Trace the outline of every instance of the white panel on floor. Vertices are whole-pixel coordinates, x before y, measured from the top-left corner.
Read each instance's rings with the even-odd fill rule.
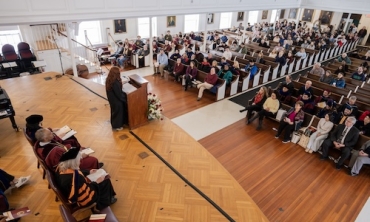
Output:
[[[199,140],[242,119],[245,118],[246,112],[241,113],[238,111],[244,107],[228,100],[227,98],[223,100],[198,109],[173,119],[171,120],[179,126],[196,140]],[[194,100],[196,99],[194,96]]]
[[[370,196],[369,199],[367,201],[359,214],[356,219],[355,222],[369,222],[370,220]]]

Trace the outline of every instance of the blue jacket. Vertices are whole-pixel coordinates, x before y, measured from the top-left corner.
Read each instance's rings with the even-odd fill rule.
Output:
[[[255,75],[256,73],[257,75],[258,69],[258,68],[255,64],[251,67],[250,68],[250,64],[249,64],[245,66],[245,71],[248,71],[249,70],[250,79],[253,79]]]
[[[345,81],[342,77],[341,79],[336,79],[333,81],[333,85],[335,82],[335,86],[338,88],[344,88],[345,86]]]
[[[223,36],[220,38],[223,43],[224,41],[224,43],[228,41],[228,40],[227,36]]]
[[[225,73],[224,74],[222,77],[220,77],[222,74],[224,70],[221,70],[217,73],[218,77],[219,77],[225,80],[227,85],[229,85],[231,83],[232,77],[233,76],[230,70],[229,70]]]

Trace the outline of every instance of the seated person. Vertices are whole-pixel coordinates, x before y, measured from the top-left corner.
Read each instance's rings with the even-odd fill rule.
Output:
[[[264,41],[263,38],[259,44],[260,47],[269,48],[269,47],[265,41],[265,39]]]
[[[220,39],[223,43],[226,43],[228,41],[228,37],[227,37],[225,32],[223,32],[223,34]]]
[[[298,97],[297,100],[298,101],[302,101],[304,105],[303,104],[302,110],[307,113],[312,114],[313,114],[313,112],[315,105],[313,99],[312,101],[312,97],[310,93],[306,91],[303,95]]]
[[[184,81],[183,82],[184,86],[184,90],[187,91],[188,86],[190,85],[193,80],[195,80],[198,73],[198,71],[196,67],[194,62],[192,61],[188,67],[187,68],[184,76],[182,77],[186,80]]]
[[[349,117],[354,116],[350,113],[352,112],[352,107],[348,105],[346,105],[345,109],[342,111],[338,111],[338,110],[333,113],[334,115],[334,121],[332,121],[336,124],[344,124],[345,122],[348,118]]]
[[[217,73],[221,70],[218,68],[218,64],[216,60],[213,60],[211,64],[211,67],[209,68],[215,68],[216,73]]]
[[[328,136],[334,125],[330,120],[331,119],[330,114],[326,114],[324,118],[321,118],[316,128],[318,130],[311,135],[305,151],[306,152],[310,153],[310,154],[317,151],[321,146],[324,141]]]
[[[137,38],[135,42],[136,47],[141,48],[144,44],[142,40],[141,41],[141,36],[137,36]]]
[[[319,103],[325,102],[326,105],[328,102],[332,102],[333,104],[333,99],[330,97],[331,93],[329,90],[326,89],[322,92],[324,93],[320,96],[317,96],[314,101],[314,104],[317,105]]]
[[[338,88],[344,88],[346,83],[345,82],[345,78],[344,80],[343,75],[344,74],[340,73],[336,76],[338,77],[334,79],[332,85]]]
[[[317,75],[322,77],[323,75],[324,77],[325,71],[321,66],[321,63],[317,62],[313,65],[313,67],[309,73],[312,74]]]
[[[217,83],[218,77],[216,74],[215,68],[211,68],[209,74],[207,74],[205,78],[203,83],[197,85],[198,90],[199,89],[197,101],[200,101],[202,97],[204,89],[210,89]]]
[[[312,86],[311,88],[312,84],[312,81],[308,80],[307,80],[304,87],[303,85],[298,91],[298,96],[302,96],[305,92],[307,92],[312,96],[314,96]]]
[[[197,67],[198,69],[199,63],[196,59],[196,55],[194,54],[193,54],[190,59],[190,63],[193,62],[196,68]]]
[[[354,72],[351,77],[353,79],[361,81],[365,81],[365,77],[366,77],[363,71],[363,67],[361,65],[359,68],[358,66],[357,72]]]
[[[281,67],[285,65],[286,64],[286,60],[284,55],[284,51],[280,51],[279,53],[275,58],[275,62],[279,63],[280,64],[279,68],[281,71]]]
[[[169,29],[166,33],[166,36],[165,34],[164,39],[170,42],[172,42],[173,39],[171,33],[170,35],[170,31]]]
[[[212,53],[208,53],[207,55],[207,59],[210,64],[212,64],[215,59],[213,58],[213,54]]]
[[[251,105],[247,104],[247,105],[244,109],[240,110],[240,112],[247,111],[246,117],[246,121],[248,125],[251,122],[249,121],[252,116],[252,113],[261,111],[265,102],[268,97],[268,91],[266,87],[264,86],[262,86],[257,93],[252,99],[252,103]]]
[[[228,62],[227,62],[225,57],[222,57],[220,63],[217,65],[221,66],[221,69],[225,68],[224,67],[224,65],[226,65],[230,66]]]
[[[71,149],[71,144],[64,144],[59,141],[50,130],[43,128],[37,131],[36,134],[37,142],[35,146],[36,147],[36,151],[40,157],[44,160],[47,166],[51,169],[55,169],[59,162],[60,157],[66,150]],[[82,154],[81,164],[81,168],[90,170],[91,169],[97,169],[102,167],[103,163],[98,162],[97,158],[84,154]],[[76,148],[80,150],[82,149]]]
[[[189,65],[190,61],[186,53],[183,53],[182,57],[181,58],[181,63],[185,65]]]
[[[333,123],[334,121],[334,117],[333,113],[334,101],[330,100],[326,103],[325,107],[321,108],[316,115],[319,118],[325,118],[326,113],[327,114],[330,114],[331,119],[330,119]]]
[[[229,69],[229,65],[227,64],[225,64],[223,69],[222,69],[217,73],[218,77],[225,80],[226,81],[226,85],[229,86],[231,83],[232,78],[232,74],[230,70]]]
[[[144,48],[137,53],[139,58],[139,67],[144,67],[145,65],[145,56],[148,56],[150,52],[148,48],[148,45],[146,44],[142,47]]]
[[[168,58],[166,54],[165,54],[163,49],[161,49],[159,54],[157,56],[157,60],[153,67],[154,69],[154,75],[157,75],[155,74],[160,73],[160,74],[163,79],[164,75],[164,69],[168,64]]]
[[[188,47],[186,51],[186,53],[189,59],[190,58],[192,58],[190,57],[194,54],[191,48],[192,47]]]
[[[272,50],[268,57],[275,58],[276,58],[277,54],[278,55],[276,51],[274,50]]]
[[[0,170],[0,192],[4,193],[4,192],[10,188],[18,187],[16,188],[18,188],[24,184],[29,180],[30,176],[16,178],[12,175],[8,174],[8,173],[1,169]]]
[[[342,55],[338,57],[337,61],[341,62],[344,61],[346,61],[344,62],[348,65],[351,65],[351,61],[348,55],[346,54],[348,53],[343,53]]]
[[[278,130],[275,136],[275,138],[279,138],[281,133],[284,131],[284,138],[282,142],[285,143],[289,143],[291,139],[290,136],[292,131],[294,130],[298,130],[300,127],[304,119],[304,112],[302,109],[303,105],[303,101],[298,101],[295,103],[295,107],[291,108],[288,112],[287,111],[281,120],[279,125]]]
[[[196,47],[195,50],[195,57],[197,61],[202,62],[204,58],[204,57],[203,53],[200,52],[200,48],[198,47]]]
[[[295,54],[297,56],[301,57],[302,60],[306,58],[307,56],[306,51],[305,53],[305,48],[301,48],[300,51]]]
[[[322,155],[320,158],[322,161],[328,159],[329,148],[333,147],[341,151],[341,156],[339,160],[336,165],[336,169],[340,170],[344,162],[350,155],[353,148],[356,144],[359,136],[359,132],[357,128],[353,127],[356,122],[355,117],[348,117],[345,123],[337,126],[327,139],[323,142],[322,149]]]
[[[289,50],[286,58],[287,64],[289,65],[293,62],[295,58],[294,58],[292,50]]]
[[[249,53],[248,52],[248,49],[246,45],[243,43],[241,43],[241,48],[240,53],[245,54]]]
[[[363,144],[360,149],[361,150],[352,150],[352,153],[350,161],[348,166],[351,170],[350,175],[352,176],[356,176],[360,173],[359,172],[364,164],[369,164],[370,156],[370,140],[369,140]]]
[[[319,81],[327,84],[332,85],[332,84],[334,80],[333,76],[332,75],[330,70],[326,70],[325,75],[322,75],[319,80]]]
[[[173,80],[179,82],[180,80],[179,78],[182,74],[183,76],[184,70],[184,66],[181,62],[181,58],[178,58],[176,61],[176,63],[173,68],[173,74],[175,78],[175,80]]]
[[[230,47],[226,47],[224,53],[223,52],[223,57],[227,60],[231,60],[232,56],[232,54],[229,48]]]
[[[129,60],[132,54],[132,47],[125,46],[125,48],[123,54],[124,55],[122,55],[117,59],[119,67],[122,69],[124,68],[124,65],[125,61]]]
[[[284,49],[280,44],[278,41],[277,45],[272,49],[276,52],[284,51]]]
[[[264,57],[263,51],[260,51],[257,55],[257,56],[255,60],[256,63],[265,64],[265,61],[263,57]]]
[[[254,59],[252,59],[251,61],[250,59],[249,65],[248,63],[245,67],[245,71],[248,72],[249,72],[250,78],[250,80],[253,80],[254,76],[257,74],[258,70],[258,68],[256,64],[255,63]]]
[[[280,85],[278,92],[280,99],[281,102],[285,104],[289,104],[290,103],[290,99],[292,94],[294,90],[294,86],[292,82],[291,76],[290,75],[286,75],[286,81]]]
[[[34,114],[35,115],[31,115],[26,118],[26,134],[31,138],[34,143],[36,143],[37,139],[35,135],[36,131],[42,128],[43,117],[42,115]],[[69,144],[70,146],[78,148],[81,148],[81,146],[76,137],[74,136],[72,136],[64,141],[53,133],[56,140],[57,141],[65,145]],[[52,132],[56,132],[60,129],[55,129],[47,128]]]
[[[118,45],[118,47],[115,53],[111,54],[110,57],[114,57],[117,58],[122,55],[124,47],[123,46],[123,42],[119,42]]]
[[[62,154],[60,159],[60,163],[58,165],[56,175],[56,182],[60,191],[70,202],[82,207],[88,206],[96,202],[96,209],[101,210],[116,202],[117,200],[115,197],[116,194],[111,183],[110,179],[103,176],[99,177],[97,180],[92,182],[84,176],[96,172],[96,170],[91,170],[87,172],[82,173],[79,166],[81,161],[81,156],[78,149],[73,148]]]
[[[359,129],[361,135],[366,135],[364,136],[370,137],[370,114],[368,114],[364,119],[363,121],[357,121],[355,125],[356,128]]]
[[[207,74],[210,70],[211,65],[208,61],[207,58],[204,58],[202,62],[199,67],[200,70],[206,72]]]
[[[342,63],[337,69],[334,73],[337,74],[342,73],[345,77],[345,75],[348,71],[348,65],[344,63],[346,62],[344,60]]]
[[[277,95],[273,92],[269,98],[267,98],[262,107],[260,111],[253,117],[247,121],[247,124],[251,123],[254,119],[258,118],[259,120],[258,126],[257,126],[256,130],[261,130],[262,128],[262,123],[265,116],[268,117],[274,117],[279,109],[280,103],[276,96]]]
[[[240,70],[239,63],[238,61],[234,61],[232,66],[230,67],[230,71],[231,71],[233,75],[240,75]]]
[[[356,104],[355,105],[357,98],[356,96],[350,96],[349,101],[344,104],[343,104],[337,108],[338,113],[339,112],[343,112],[345,108],[350,107],[351,111],[352,110],[350,114],[356,117],[358,116],[358,108]]]

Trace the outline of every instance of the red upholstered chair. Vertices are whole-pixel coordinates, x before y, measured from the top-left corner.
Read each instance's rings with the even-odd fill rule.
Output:
[[[2,48],[2,52],[4,60],[4,61],[9,62],[11,62],[19,60],[17,53],[16,53],[14,48],[13,46],[9,44],[5,44]]]
[[[28,43],[24,42],[20,42],[17,46],[18,50],[18,53],[21,60],[21,63],[23,71],[28,71],[29,69],[33,69],[32,62],[32,61],[36,61],[36,58],[32,52]]]

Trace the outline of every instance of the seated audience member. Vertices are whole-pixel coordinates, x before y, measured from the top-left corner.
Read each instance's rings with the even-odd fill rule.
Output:
[[[313,50],[315,49],[315,42],[313,41],[309,44],[311,45],[309,45],[305,48]]]
[[[179,58],[181,58],[181,55],[179,54],[179,50],[176,49],[172,55],[171,54],[170,59],[175,61]]]
[[[358,115],[358,108],[356,104],[355,105],[357,98],[356,96],[350,96],[349,101],[342,105],[337,109],[339,113],[340,112],[343,111],[347,105],[351,107],[352,111],[351,114],[355,116],[356,118]]]
[[[200,52],[200,48],[198,47],[196,47],[195,50],[195,54],[196,60],[200,63],[203,61],[204,57],[203,53]]]
[[[337,60],[340,62],[345,61],[347,65],[351,65],[351,61],[348,55],[346,54],[348,53],[344,53],[340,56],[339,56]]]
[[[263,51],[260,51],[257,55],[257,56],[255,60],[256,63],[265,64],[265,61],[263,57],[264,57]]]
[[[280,51],[279,53],[275,58],[275,62],[278,62],[280,64],[279,69],[280,70],[282,69],[280,68],[286,64],[286,60],[284,55],[284,51]]]
[[[361,58],[363,60],[370,61],[370,50],[368,50],[365,55]]]
[[[165,54],[163,49],[161,49],[159,54],[157,56],[157,60],[153,67],[154,69],[154,75],[160,73],[160,74],[163,79],[164,75],[164,69],[168,64],[168,58],[166,54]]]
[[[208,35],[207,40],[208,41],[214,41],[214,33],[212,32]]]
[[[292,131],[294,130],[298,130],[300,127],[304,119],[304,111],[302,110],[303,104],[303,102],[299,101],[295,103],[295,107],[291,108],[288,112],[286,112],[282,119],[281,118],[277,133],[274,138],[279,138],[281,133],[284,131],[284,136],[283,143],[287,143],[290,142],[290,136]]]
[[[217,65],[221,66],[221,69],[223,69],[225,65],[226,65],[230,66],[231,65],[227,62],[225,57],[222,57],[220,63]]]
[[[248,124],[258,117],[259,121],[258,125],[256,129],[257,130],[261,130],[264,117],[274,117],[279,109],[280,103],[276,96],[277,95],[273,92],[269,98],[267,98],[263,105],[262,109],[251,119],[247,121],[247,125]]]
[[[307,113],[312,114],[313,114],[313,112],[315,105],[313,99],[312,101],[312,96],[309,92],[305,91],[303,95],[298,97],[297,100],[298,101],[302,101],[304,105],[303,104],[302,110]]]
[[[165,43],[163,47],[162,48],[166,54],[167,56],[168,54],[168,53],[172,51],[172,47],[169,41],[165,40]]]
[[[334,121],[332,121],[336,124],[344,124],[348,117],[353,116],[355,116],[352,114],[353,108],[349,105],[345,105],[345,106],[344,110],[340,110],[340,111],[337,110],[333,113],[334,117]],[[340,108],[342,108],[341,106]]]
[[[330,70],[327,70],[325,73],[325,75],[322,75],[319,80],[321,82],[331,85],[333,83],[334,79],[332,75]]]
[[[234,61],[233,65],[230,67],[230,72],[231,70],[232,74],[236,75],[240,75],[240,70],[239,63],[238,61]]]
[[[240,30],[244,30],[244,27],[242,23],[239,23],[238,29]]]
[[[122,55],[124,49],[123,42],[119,42],[118,45],[118,47],[115,53],[111,54],[110,57],[114,57],[117,58]]]
[[[152,48],[153,54],[157,54],[159,49],[156,41],[153,40],[152,44]]]
[[[336,169],[340,170],[344,162],[350,155],[353,148],[357,142],[359,136],[359,132],[357,128],[353,127],[356,122],[355,117],[348,117],[345,123],[338,125],[330,135],[330,137],[325,140],[322,145],[322,155],[320,158],[322,161],[328,159],[329,148],[333,147],[341,151],[341,156],[339,160],[336,165]]]
[[[31,138],[34,143],[36,143],[37,139],[35,135],[37,131],[38,130],[42,128],[43,116],[41,115],[33,114],[35,115],[31,115],[26,118],[26,134]],[[53,133],[56,140],[61,143],[65,145],[69,144],[70,146],[80,148],[82,147],[75,136],[72,136],[64,141]],[[53,129],[49,128],[50,131],[52,132],[56,132],[60,129]]]
[[[228,39],[225,32],[223,32],[223,34],[220,39],[223,43],[225,43],[229,40]]]
[[[99,177],[96,181],[91,182],[90,180],[85,177],[85,175],[91,174],[96,172],[96,170],[91,170],[83,173],[80,169],[81,154],[79,153],[78,149],[73,148],[62,154],[60,159],[60,163],[58,165],[58,170],[56,173],[56,181],[61,193],[72,203],[76,203],[77,205],[82,207],[92,205],[90,204],[96,203],[96,209],[101,210],[116,202],[117,200],[114,195],[116,195],[110,180],[104,176]]]
[[[276,53],[277,52],[284,51],[284,49],[280,44],[279,42],[273,49]]]
[[[132,47],[130,46],[125,46],[125,48],[122,55],[118,58],[117,57],[118,66],[119,66],[121,70],[125,67],[124,66],[125,61],[129,60],[132,54]]]
[[[203,83],[197,85],[198,90],[199,89],[197,101],[200,101],[203,95],[203,91],[206,89],[210,89],[217,83],[218,77],[216,74],[215,68],[211,68],[209,74],[207,74],[205,78]]]
[[[303,48],[307,48],[309,45],[308,41],[306,40],[305,39],[303,44],[301,44],[302,49]]]
[[[339,66],[335,72],[335,74],[339,74],[341,71],[344,76],[345,76],[345,75],[348,71],[348,65],[343,61],[341,65]]]
[[[306,152],[310,153],[315,152],[319,149],[324,141],[328,136],[334,125],[330,120],[330,114],[326,114],[324,118],[321,118],[316,128],[316,132],[313,133],[310,137],[309,142],[305,151]]]
[[[231,45],[230,47],[230,51],[239,52],[241,48],[240,47],[235,40]]]
[[[334,79],[332,83],[332,85],[338,88],[344,88],[346,84],[345,81],[345,80],[342,73],[340,73],[336,76],[338,77]]]
[[[351,168],[350,175],[352,176],[356,176],[360,173],[359,172],[364,164],[370,164],[370,140],[369,140],[363,144],[360,149],[361,150],[352,150],[352,153],[350,161],[348,166],[350,170]]]
[[[47,166],[51,169],[55,169],[59,162],[60,157],[66,150],[71,149],[71,144],[65,144],[61,143],[58,139],[50,130],[42,128],[36,132],[36,137],[38,141],[35,146],[36,147],[36,151],[40,157],[44,160]],[[89,170],[92,169],[97,169],[102,167],[103,163],[98,162],[97,158],[84,154],[82,154],[81,164],[81,168]],[[75,148],[80,150],[80,148]]]
[[[135,45],[140,48],[144,45],[143,41],[141,40],[141,36],[137,36],[137,38],[135,42]]]
[[[285,104],[289,104],[290,102],[291,96],[294,90],[294,86],[292,82],[291,76],[290,75],[286,75],[285,82],[280,85],[278,92],[280,101]]]
[[[319,118],[325,118],[326,113],[327,114],[330,114],[331,121],[334,122],[333,110],[334,104],[333,106],[334,102],[335,101],[329,100],[325,105],[325,107],[321,108],[316,115]]]
[[[232,74],[230,70],[229,69],[229,65],[227,64],[226,63],[222,69],[221,67],[221,70],[217,73],[218,77],[225,80],[226,81],[226,85],[229,86],[231,83],[232,78]]]
[[[199,66],[198,68],[202,71],[203,71],[207,73],[209,72],[211,68],[211,64],[208,62],[207,58],[204,58],[202,62]]]
[[[143,47],[143,49],[138,52],[139,62],[139,66],[140,68],[145,66],[145,56],[148,56],[150,52],[147,44],[146,43]]]
[[[215,59],[213,58],[213,54],[212,53],[208,53],[207,55],[207,59],[210,64],[212,64]]]
[[[29,180],[30,176],[22,177],[18,178],[18,179],[4,171],[5,170],[0,169],[0,192],[4,193],[4,192],[10,188],[18,187],[16,188],[18,188],[24,184]]]
[[[181,56],[181,60],[182,64],[187,65],[189,65],[190,61],[186,53],[183,53],[182,58]]]
[[[217,73],[221,70],[218,68],[218,64],[216,60],[213,60],[211,64],[211,68],[215,68],[216,73]]]
[[[355,125],[356,128],[359,129],[361,135],[366,135],[364,136],[370,137],[370,115],[368,114],[364,119],[364,120],[360,121],[362,120],[357,121]]]
[[[252,80],[257,73],[258,72],[258,68],[256,64],[255,63],[254,59],[252,59],[251,61],[250,59],[249,65],[248,63],[245,67],[245,71],[248,72],[250,76],[250,80]]]
[[[303,85],[298,91],[298,96],[302,96],[305,92],[308,92],[311,96],[315,95],[313,93],[313,90],[311,86],[312,86],[312,82],[309,80],[307,80],[304,87]]]
[[[274,50],[272,50],[268,57],[275,58],[276,58],[277,54],[278,53]]]
[[[185,80],[184,86],[184,90],[187,91],[188,86],[190,85],[193,80],[195,80],[198,73],[198,71],[196,67],[194,62],[190,62],[190,64],[187,68],[184,76],[183,77]]]
[[[313,66],[313,67],[309,73],[312,74],[317,75],[322,77],[323,75],[324,77],[325,72],[326,71],[322,68],[320,63],[318,62],[316,62]]]
[[[186,51],[186,53],[189,59],[190,58],[192,58],[190,57],[194,54],[191,48],[192,47],[188,47]]]
[[[241,43],[241,49],[240,53],[245,54],[249,53],[248,52],[248,49],[246,45],[243,43]]]
[[[269,48],[269,47],[265,41],[265,39],[264,41],[263,38],[259,44],[260,47]]]
[[[289,50],[289,51],[286,58],[287,64],[290,65],[294,60],[294,56],[292,50]]]
[[[170,31],[169,29],[166,33],[165,37],[164,35],[164,40],[166,40],[170,42],[172,42],[173,39],[171,33],[170,35]]]
[[[182,74],[183,76],[184,70],[184,66],[181,62],[181,58],[179,58],[176,60],[176,64],[174,66],[173,70],[173,74],[175,78],[175,80],[173,80],[179,82],[180,80],[179,78]]]
[[[226,47],[224,53],[223,52],[223,57],[227,60],[231,60],[232,56],[232,54],[229,48],[230,47]]]
[[[353,79],[361,81],[365,81],[365,77],[366,77],[364,73],[363,72],[363,68],[361,65],[359,68],[358,66],[357,72],[353,73],[351,77]]]
[[[300,51],[295,54],[297,56],[301,57],[302,60],[306,58],[307,56],[306,51],[305,53],[305,48],[301,48]]]
[[[158,35],[157,41],[160,43],[165,43],[165,39],[163,34],[162,33],[159,37]]]
[[[252,116],[252,113],[261,111],[263,107],[263,105],[268,97],[268,91],[266,87],[264,86],[262,86],[254,97],[253,97],[251,105],[247,104],[247,105],[244,109],[240,110],[240,112],[247,111],[246,117],[246,121],[248,125],[249,123],[249,121]]]
[[[196,56],[197,55],[193,54],[190,59],[190,63],[193,62],[194,62],[195,67],[199,68],[198,67],[199,63],[196,58]]]

